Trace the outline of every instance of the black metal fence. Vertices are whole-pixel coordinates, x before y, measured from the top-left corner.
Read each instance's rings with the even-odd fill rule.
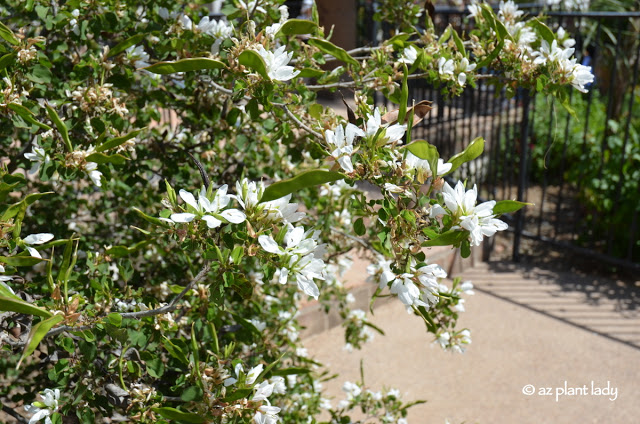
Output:
[[[554,101],[522,90],[512,98],[479,80],[476,88],[467,88],[461,97],[446,100],[436,88],[419,81],[412,81],[410,99],[434,101],[435,109],[414,131],[415,137],[424,138],[437,146],[444,159],[462,150],[474,136],[483,136],[486,141],[486,154],[463,167],[461,175],[478,185],[482,198],[524,200],[533,204],[507,219],[514,234],[513,259],[519,260],[522,238],[556,245],[625,268],[640,270],[640,88],[639,81],[640,35],[640,13],[576,12],[547,11],[547,25],[555,31],[561,26],[576,40],[575,52],[578,62],[591,66],[596,78],[586,94],[573,90],[570,101],[575,117]],[[466,10],[436,8],[434,23],[443,30],[450,23],[460,32],[468,32],[472,27]],[[384,29],[384,25],[370,23],[363,26],[374,39]],[[528,12],[535,15],[539,9],[530,5]]]

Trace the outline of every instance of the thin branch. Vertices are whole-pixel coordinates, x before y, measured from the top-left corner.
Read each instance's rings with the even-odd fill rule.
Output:
[[[360,238],[344,232],[341,230],[335,227],[331,227],[330,230],[352,240],[360,244],[366,248],[371,250],[375,252],[377,252],[373,246],[364,240]]]
[[[212,81],[209,81],[210,84],[217,90],[224,93],[229,95],[233,95],[234,93],[233,91],[226,88]]]
[[[16,411],[9,407],[3,402],[2,407],[2,411],[15,418],[19,423],[24,424],[28,424],[29,422],[26,418],[16,412]]]
[[[159,315],[174,311],[178,307],[177,304],[184,296],[187,292],[191,290],[195,284],[199,283],[206,275],[210,270],[210,265],[208,262],[202,269],[173,300],[168,304],[155,309],[144,311],[125,313],[121,314],[122,318],[135,319]],[[91,325],[76,327],[62,326],[49,331],[44,338],[54,336],[66,331],[81,331],[89,329],[93,326]]]
[[[353,88],[360,84],[364,84],[370,82],[376,81],[378,78],[368,78],[357,82],[357,81],[342,82],[320,85],[311,85],[305,86],[309,89],[315,91],[328,89],[335,88]],[[480,74],[475,76],[475,80],[479,80],[493,78],[497,77],[499,75],[491,74]],[[417,74],[408,75],[407,79],[411,80],[415,79],[419,79],[425,77],[429,75],[428,73],[421,73]]]
[[[320,140],[324,140],[324,137],[319,133],[315,131],[309,127],[297,118],[287,107],[287,105],[283,104],[273,104],[282,108],[287,114],[296,124],[315,137]]]

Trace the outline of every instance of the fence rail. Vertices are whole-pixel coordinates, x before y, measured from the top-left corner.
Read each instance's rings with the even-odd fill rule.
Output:
[[[640,234],[639,230],[640,192],[640,105],[639,67],[640,49],[640,13],[546,11],[546,24],[556,31],[561,25],[576,41],[576,57],[582,63],[592,66],[596,79],[586,95],[574,90],[569,98],[577,116],[572,115],[553,101],[536,94],[520,91],[511,99],[480,80],[475,88],[468,87],[459,98],[445,99],[437,88],[420,81],[410,81],[410,99],[434,101],[434,110],[414,131],[415,135],[436,145],[442,157],[446,158],[461,150],[473,137],[482,136],[486,141],[486,154],[464,167],[462,175],[478,185],[481,196],[488,198],[508,198],[535,203],[507,219],[514,234],[513,259],[519,260],[523,238],[557,246],[618,266],[640,271]],[[442,30],[451,23],[459,32],[473,29],[466,10],[436,8],[434,24]],[[385,25],[366,23],[359,26],[375,40]],[[528,13],[536,15],[541,8],[536,5],[529,5]]]

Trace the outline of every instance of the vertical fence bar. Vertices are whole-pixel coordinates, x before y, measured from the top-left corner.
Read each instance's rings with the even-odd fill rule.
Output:
[[[518,185],[518,201],[524,201],[527,188],[527,174],[529,130],[529,112],[531,97],[529,90],[523,93],[522,106],[522,118],[520,136],[520,157]],[[516,219],[512,258],[514,262],[520,262],[520,246],[525,220],[525,212],[526,208],[521,208],[516,214]]]

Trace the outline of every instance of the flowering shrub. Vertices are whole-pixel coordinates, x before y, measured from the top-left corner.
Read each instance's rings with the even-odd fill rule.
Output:
[[[330,42],[313,8],[310,20],[291,18],[277,0],[226,2],[220,20],[204,16],[204,9],[194,4],[163,1],[8,1],[0,9],[0,70],[3,74],[0,98],[0,264],[0,335],[3,345],[3,409],[16,415],[21,404],[33,421],[58,422],[74,415],[83,423],[125,418],[141,422],[313,422],[324,408],[335,422],[350,422],[349,413],[356,406],[382,422],[405,422],[407,406],[391,388],[384,394],[346,383],[347,400],[335,406],[321,395],[322,370],[301,345],[296,317],[301,300],[316,299],[328,308],[337,306],[345,319],[347,350],[359,347],[376,329],[361,310],[353,310],[341,277],[354,254],[371,258],[370,280],[377,285],[376,295],[395,295],[444,348],[462,352],[470,342],[470,331],[455,327],[469,284],[446,285],[444,269],[425,260],[429,246],[455,246],[466,256],[485,238],[507,227],[498,216],[524,206],[514,201],[476,203],[476,188],[446,181],[461,165],[481,155],[485,141],[475,138],[460,154],[444,159],[426,140],[412,140],[411,129],[430,110],[428,99],[408,99],[407,79],[424,78],[454,96],[481,77],[561,96],[572,86],[582,90],[589,77],[571,58],[564,39],[538,21],[525,21],[510,1],[496,14],[488,5],[475,5],[476,31],[464,42],[452,27],[437,35],[426,14],[426,31],[407,27],[379,47],[348,52]],[[315,101],[318,90],[353,89],[356,108],[348,108],[348,121]],[[382,111],[371,103],[376,91],[398,104],[398,110]],[[366,181],[381,195],[372,197],[357,184]],[[337,61],[342,65],[327,72],[322,65]],[[489,76],[476,73],[487,66],[497,71]]]

